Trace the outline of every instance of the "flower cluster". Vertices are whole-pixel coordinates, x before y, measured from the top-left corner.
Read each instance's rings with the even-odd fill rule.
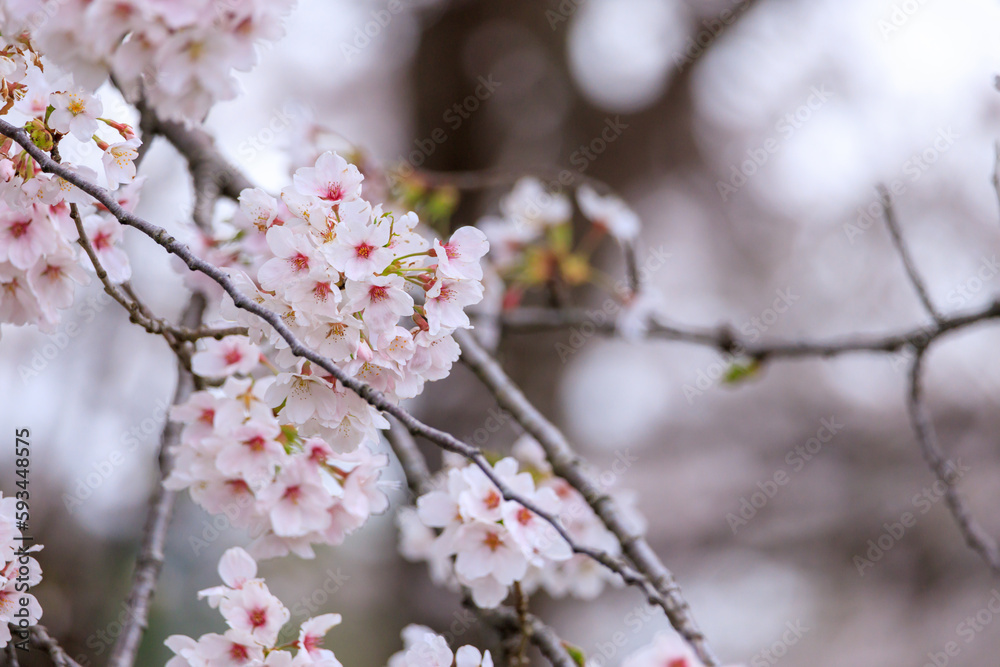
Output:
[[[104,81],[110,71],[124,87],[140,88],[163,116],[175,119],[201,120],[216,101],[231,99],[239,92],[232,70],[249,71],[256,64],[258,42],[275,40],[282,35],[282,21],[294,4],[294,0],[184,0],[176,3],[159,0],[61,0],[55,3],[44,0],[5,0],[0,3],[0,19],[4,36],[28,34],[55,62],[73,70],[80,82],[92,91]]]
[[[257,578],[257,562],[240,547],[227,550],[219,562],[218,571],[224,585],[200,591],[199,598],[206,598],[211,607],[218,608],[229,628],[224,634],[210,633],[195,639],[181,635],[172,635],[164,642],[175,654],[166,667],[220,667],[224,666],[269,667],[298,667],[308,665],[319,667],[342,667],[333,652],[321,646],[327,632],[342,621],[339,614],[327,613],[302,622],[297,640],[285,645],[277,646],[280,630],[290,620],[290,611],[269,590],[263,579]]]
[[[258,189],[243,191],[233,225],[238,231],[228,243],[205,240],[200,249],[214,262],[228,267],[242,291],[277,314],[302,341],[338,365],[345,373],[383,392],[391,401],[418,395],[427,381],[445,378],[460,351],[451,334],[456,328],[471,326],[463,308],[482,299],[480,260],[489,247],[481,231],[461,228],[446,242],[426,239],[417,232],[417,217],[411,213],[397,217],[361,198],[362,174],[336,153],[323,153],[312,167],[297,169],[292,184],[277,199]],[[192,360],[194,372],[211,377],[253,373],[261,358],[276,376],[260,381],[230,379],[220,393],[201,392],[173,414],[187,425],[177,468],[167,483],[173,488],[191,488],[193,497],[210,512],[218,513],[239,494],[251,510],[240,523],[249,526],[262,518],[263,541],[255,546],[262,554],[309,553],[309,543],[337,543],[386,504],[374,484],[387,458],[373,455],[368,447],[388,425],[380,413],[323,369],[292,355],[285,340],[259,318],[236,308],[228,295],[222,313],[249,328],[251,339],[236,337],[206,341]],[[258,344],[273,351],[273,360],[262,356]],[[252,267],[256,282],[238,267]],[[411,327],[400,326],[401,318],[410,318]]]
[[[453,654],[445,639],[425,626],[409,625],[403,631],[404,650],[393,655],[388,662],[388,667],[493,667],[493,660],[489,651],[482,652],[470,645],[462,646]]]
[[[238,547],[227,550],[219,561],[218,570],[223,585],[199,591],[199,598],[204,598],[212,608],[218,608],[229,629],[223,634],[209,633],[195,639],[181,635],[171,635],[164,643],[176,654],[165,667],[342,667],[333,651],[322,647],[324,637],[330,629],[340,624],[342,617],[334,613],[327,613],[303,621],[295,641],[278,645],[282,628],[289,622],[291,614],[286,606],[270,592],[264,580],[257,577],[257,562],[245,551]],[[453,654],[443,637],[422,626],[411,625],[403,630],[404,650],[390,657],[388,667],[494,667],[489,650],[483,653],[471,646],[463,646]]]
[[[9,625],[16,626],[19,633],[24,633],[28,627],[36,624],[42,615],[42,610],[34,595],[28,592],[29,587],[37,585],[41,580],[41,570],[35,558],[29,555],[42,549],[40,545],[26,547],[17,521],[18,505],[24,502],[14,497],[4,498],[0,493],[0,649],[4,648],[13,637]]]
[[[598,596],[607,581],[617,582],[616,578],[589,557],[575,553],[550,523],[516,501],[504,499],[499,488],[477,467],[452,459],[453,465],[437,480],[439,489],[418,497],[416,511],[400,512],[401,551],[407,559],[428,561],[432,578],[439,584],[469,587],[476,605],[489,609],[502,603],[511,585],[518,581],[526,594],[541,587],[554,596],[572,595],[588,599]],[[515,454],[527,463],[523,466],[513,456],[502,459],[493,465],[494,474],[520,497],[559,520],[574,542],[618,556],[621,545],[601,522],[581,494],[566,481],[552,474],[536,442],[525,436],[515,447]],[[630,512],[637,526],[642,521]]]
[[[632,241],[637,237],[640,227],[639,218],[621,199],[613,195],[602,196],[586,184],[576,190],[577,203],[582,214],[592,225],[590,235],[577,249],[571,250],[573,205],[567,196],[559,192],[551,192],[536,178],[523,177],[500,202],[500,216],[488,216],[479,222],[494,248],[492,258],[497,268],[525,282],[537,282],[558,275],[571,284],[586,281],[588,260],[594,241],[606,233],[621,241]]]
[[[52,331],[59,321],[59,310],[72,306],[76,285],[87,283],[88,277],[79,264],[82,258],[74,246],[80,234],[70,212],[70,204],[78,205],[83,227],[110,280],[120,283],[130,278],[128,258],[119,247],[123,227],[106,212],[100,212],[86,194],[59,177],[42,172],[35,161],[9,138],[0,143],[0,321],[17,325],[34,324],[44,331]],[[30,42],[0,37],[0,92],[5,103],[0,115],[14,110],[34,143],[42,150],[54,152],[62,140],[69,138],[94,143],[101,149],[107,182],[113,189],[124,183],[131,184],[119,191],[119,199],[126,208],[134,208],[141,183],[135,180],[134,162],[139,144],[130,126],[102,117],[101,100],[73,87],[71,79],[56,80]],[[85,166],[68,167],[89,181],[97,181],[97,174]],[[106,142],[97,135],[100,128],[116,133],[118,139]]]
[[[232,526],[249,530],[257,539],[252,549],[259,558],[284,555],[291,551],[303,557],[312,557],[311,543],[339,544],[373,514],[384,512],[389,502],[377,486],[380,471],[388,464],[387,456],[374,454],[365,443],[335,452],[324,438],[303,436],[293,425],[280,423],[269,404],[274,402],[276,383],[273,378],[257,380],[230,377],[220,389],[198,392],[172,410],[171,418],[185,423],[175,467],[164,484],[170,489],[189,489],[193,499],[211,514],[226,514]],[[243,342],[224,340],[232,366],[255,365],[259,356],[244,338]],[[369,408],[354,393],[345,391],[334,400],[359,414],[369,415]],[[197,355],[193,362],[196,370],[215,363],[213,351]]]
[[[369,384],[394,400],[418,395],[426,381],[445,378],[459,351],[451,335],[455,329],[471,326],[465,308],[479,302],[483,296],[481,259],[489,249],[484,234],[472,227],[461,228],[446,242],[421,235],[416,214],[396,215],[361,198],[363,177],[356,167],[335,153],[322,154],[313,166],[296,170],[293,184],[282,191],[280,201],[258,189],[244,191],[240,197],[242,229],[243,254],[229,262],[245,261],[256,268],[256,283],[244,275],[235,275],[245,292],[278,314],[301,340],[342,367],[346,373]],[[230,308],[226,314],[249,327],[255,340],[266,339],[279,350],[276,361],[287,371],[278,376],[277,386],[286,388],[290,406],[306,403],[332,403],[333,386],[288,352],[285,341],[253,315]],[[289,419],[299,424],[317,411],[290,407]],[[328,428],[337,429],[340,415],[331,418],[321,411],[317,419]],[[239,259],[253,252],[247,248],[257,248],[261,259]],[[247,237],[263,233],[263,247]]]

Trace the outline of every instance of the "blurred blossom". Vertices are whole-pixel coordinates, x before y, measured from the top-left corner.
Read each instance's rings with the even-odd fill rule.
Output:
[[[684,51],[685,23],[684,9],[674,0],[591,0],[580,6],[573,18],[568,38],[569,63],[573,76],[585,95],[595,104],[611,111],[635,112],[652,104],[670,81],[676,68],[676,59]]]

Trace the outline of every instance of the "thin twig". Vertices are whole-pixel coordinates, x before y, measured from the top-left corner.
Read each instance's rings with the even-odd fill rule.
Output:
[[[469,366],[496,398],[498,404],[511,415],[544,449],[555,474],[563,478],[579,491],[607,527],[618,539],[625,553],[653,589],[646,591],[650,602],[662,608],[673,626],[692,646],[706,665],[718,664],[693,616],[677,582],[643,537],[627,520],[613,499],[601,490],[586,471],[584,462],[573,450],[560,430],[541,414],[504,372],[500,366],[479,344],[469,331],[459,330],[453,334],[462,347],[461,361]]]
[[[887,187],[881,184],[876,187],[882,202],[884,217],[895,247],[902,261],[909,279],[923,306],[935,321],[939,322],[942,318],[930,298],[926,285],[917,270],[914,261],[904,240],[898,220],[896,216],[891,195]]]
[[[520,631],[522,621],[530,630],[531,641],[549,661],[553,665],[557,667],[579,667],[566,648],[566,644],[553,630],[534,615],[528,614],[522,618],[517,611],[508,607],[499,607],[495,609],[478,609],[471,600],[467,598],[465,606],[475,612],[482,618],[505,633],[515,633]]]
[[[55,639],[50,636],[44,625],[35,625],[30,628],[30,639],[32,644],[37,647],[45,650],[57,667],[81,667],[76,661],[71,658],[61,647]]]
[[[994,172],[992,178],[992,183],[994,187],[999,205],[1000,205],[1000,141],[996,141],[994,145],[995,151],[995,159]]]
[[[955,464],[948,460],[939,443],[930,414],[924,402],[922,388],[922,373],[926,347],[918,347],[910,367],[907,407],[912,427],[924,458],[935,477],[945,485],[945,500],[968,546],[980,555],[995,576],[1000,576],[1000,551],[996,542],[974,518],[971,511],[959,494],[957,486],[962,475]]]
[[[759,360],[817,358],[825,358],[854,353],[894,353],[910,346],[925,344],[952,332],[986,321],[1000,318],[1000,298],[974,311],[942,317],[939,322],[901,332],[882,334],[855,335],[826,340],[779,341],[756,343],[741,339],[730,327],[704,328],[667,324],[660,318],[653,316],[647,322],[647,338],[674,341],[710,347],[720,351]],[[502,323],[505,333],[532,333],[575,328],[587,335],[615,336],[618,332],[616,321],[604,318],[597,319],[584,309],[569,309],[559,310],[537,307],[523,307],[503,313]]]

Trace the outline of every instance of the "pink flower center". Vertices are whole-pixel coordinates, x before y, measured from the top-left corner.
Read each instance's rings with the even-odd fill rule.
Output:
[[[370,298],[372,302],[376,302],[384,300],[388,298],[388,286],[372,286],[370,289]]]
[[[495,551],[502,546],[502,541],[497,533],[491,531],[487,533],[483,542],[491,551]]]
[[[107,249],[110,245],[109,239],[110,235],[104,232],[100,232],[91,240],[95,250],[102,250]]]
[[[47,279],[52,280],[57,280],[63,276],[63,270],[61,266],[55,265],[47,265],[42,273]]]
[[[227,365],[232,365],[237,363],[241,361],[243,357],[243,353],[237,348],[233,348],[226,352],[224,359]]]
[[[247,647],[236,643],[232,643],[228,654],[232,660],[241,662],[249,659],[249,653]]]
[[[449,259],[455,259],[459,257],[459,252],[450,244],[444,244],[443,247],[445,250],[446,254]]]
[[[309,258],[305,255],[301,253],[298,253],[289,260],[295,271],[299,272],[304,271],[309,269]]]
[[[311,653],[315,651],[321,644],[319,636],[307,634],[304,639],[302,643],[302,647],[307,653]]]
[[[242,443],[247,446],[254,452],[260,452],[264,450],[265,442],[264,437],[258,435],[246,440]]]
[[[10,228],[10,234],[14,239],[18,239],[26,234],[31,223],[31,219],[25,219],[27,220],[18,221],[13,223]]]
[[[215,410],[211,408],[207,408],[202,410],[200,415],[198,419],[203,422],[210,425],[214,422]]]
[[[357,256],[364,259],[368,259],[371,254],[375,248],[371,245],[365,242],[363,242],[356,247]]]
[[[329,297],[332,291],[330,283],[326,282],[317,282],[313,290],[317,300],[325,302]]]
[[[501,499],[500,495],[494,490],[491,490],[484,500],[485,506],[489,509],[496,509],[500,505]]]
[[[327,192],[324,198],[331,201],[340,201],[344,195],[343,189],[340,183],[330,183],[327,187]]]
[[[294,504],[298,504],[299,499],[302,495],[302,491],[299,485],[288,486],[282,498],[288,500]]]
[[[266,624],[267,620],[267,612],[265,608],[260,607],[250,610],[248,617],[252,626],[256,628],[260,627]]]
[[[521,507],[516,514],[516,518],[518,522],[522,525],[526,525],[532,522],[534,516],[531,511],[526,508]]]

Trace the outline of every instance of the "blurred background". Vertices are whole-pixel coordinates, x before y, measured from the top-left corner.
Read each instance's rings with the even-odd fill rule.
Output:
[[[422,0],[301,0],[282,41],[263,51],[240,99],[217,106],[206,121],[226,155],[273,192],[288,182],[289,152],[307,122],[321,121],[386,165],[400,161],[434,171],[564,169],[607,182],[641,214],[639,261],[673,321],[706,326],[725,324],[759,341],[887,332],[919,327],[926,321],[881,219],[864,213],[877,201],[876,183],[896,184],[899,221],[936,304],[947,313],[974,309],[1000,295],[1000,211],[993,183],[999,125],[1000,7],[985,0],[717,0],[507,0],[501,3]],[[628,459],[615,483],[637,490],[653,546],[675,573],[712,644],[724,660],[759,665],[925,665],[955,642],[949,666],[992,665],[1000,648],[1000,622],[987,607],[1000,586],[963,542],[920,457],[904,411],[906,358],[894,354],[771,363],[757,377],[732,387],[718,381],[728,362],[711,350],[675,343],[587,339],[562,359],[556,346],[570,344],[567,331],[509,336],[498,347],[505,369],[601,471]],[[155,451],[175,376],[170,350],[137,327],[92,283],[52,336],[5,326],[0,347],[0,423],[32,429],[32,531],[41,544],[43,622],[83,666],[103,664],[121,621],[148,495],[155,480]],[[430,585],[424,566],[405,563],[397,554],[393,512],[411,500],[403,490],[390,490],[392,510],[313,563],[291,557],[265,563],[262,571],[297,621],[332,610],[345,616],[327,639],[344,665],[379,665],[401,647],[400,628],[417,621],[489,648],[491,635],[463,622],[457,597]],[[998,327],[987,324],[953,334],[931,350],[926,375],[927,398],[946,453],[967,466],[960,487],[989,533],[1000,536],[1000,360]],[[141,665],[163,665],[165,636],[222,630],[222,619],[195,595],[218,581],[214,566],[226,548],[249,543],[240,531],[218,531],[185,494],[179,500]],[[612,665],[668,626],[633,590],[610,590],[595,604],[535,597],[532,607],[589,655]],[[431,384],[411,408],[432,423],[466,438],[483,425],[494,402],[458,364],[449,379]],[[188,219],[192,197],[182,158],[158,139],[141,169],[149,178],[138,213],[175,231]],[[165,257],[143,238],[126,234],[137,289],[157,312],[177,316],[187,296]],[[503,186],[464,195],[453,222],[467,225],[495,211]],[[732,519],[779,471],[788,479],[750,518]],[[13,491],[13,446],[0,449],[0,490]],[[502,452],[519,434],[508,424],[486,444]],[[611,242],[600,260],[612,275],[622,275],[621,260]],[[882,537],[908,511],[916,520],[901,537]],[[581,304],[601,303],[604,297],[584,291],[573,296]],[[426,141],[439,128],[447,140]]]

